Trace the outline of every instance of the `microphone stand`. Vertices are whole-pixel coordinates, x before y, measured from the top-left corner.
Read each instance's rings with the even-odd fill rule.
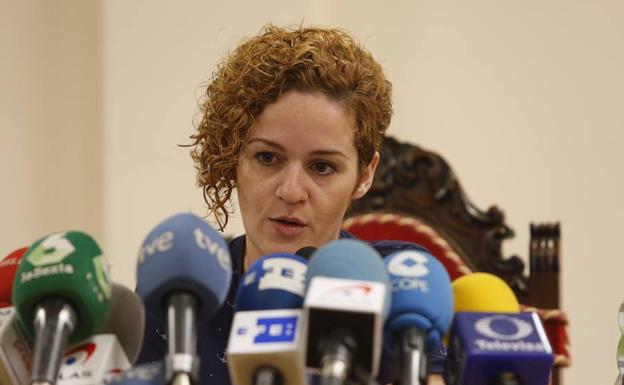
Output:
[[[427,363],[427,357],[425,353],[425,336],[424,332],[414,327],[409,327],[401,332],[399,351],[401,363],[401,372],[400,385],[426,385],[428,372]]]
[[[173,385],[194,385],[198,384],[199,360],[196,353],[197,347],[197,324],[196,320],[197,308],[197,302],[194,296],[188,293],[176,293],[169,296],[167,300],[167,313],[169,336],[169,342],[168,353],[166,357],[166,373],[167,383]]]
[[[31,385],[52,385],[56,384],[62,358],[70,336],[75,329],[77,320],[74,310],[63,300],[56,298],[51,298],[42,301],[36,308],[34,321],[35,331],[35,347],[31,380]]]

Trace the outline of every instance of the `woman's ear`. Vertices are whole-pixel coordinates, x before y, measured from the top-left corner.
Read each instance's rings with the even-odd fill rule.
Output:
[[[374,174],[379,162],[380,156],[379,152],[375,151],[374,155],[370,162],[361,172],[358,184],[353,192],[352,199],[358,199],[362,197],[367,193],[371,186],[373,182]]]

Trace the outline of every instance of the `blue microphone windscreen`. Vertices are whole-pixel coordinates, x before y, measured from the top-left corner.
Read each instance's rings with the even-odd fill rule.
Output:
[[[312,278],[319,276],[334,278],[370,281],[383,283],[386,287],[386,298],[384,308],[384,319],[388,316],[390,308],[391,293],[388,275],[385,270],[383,260],[380,254],[373,248],[361,241],[350,239],[341,239],[325,245],[312,254],[312,256],[308,263],[308,268],[306,276],[306,292]]]
[[[297,309],[302,307],[303,302],[305,278],[307,267],[307,262],[303,257],[296,255],[279,253],[262,257],[253,263],[242,279],[236,295],[236,311],[284,309]]]
[[[431,351],[438,348],[451,323],[453,315],[453,299],[452,288],[449,276],[443,265],[434,257],[425,251],[416,249],[401,251],[388,255],[384,261],[392,286],[392,306],[386,326],[387,331],[392,334],[399,332],[407,327],[415,327],[427,333],[427,349]]]
[[[181,213],[168,218],[148,234],[140,250],[137,271],[137,292],[144,301],[146,311],[164,322],[166,318],[165,303],[166,297],[173,292],[190,292],[198,299],[198,320],[210,317],[224,302],[231,283],[231,261],[228,247],[223,238],[202,219],[190,213]]]

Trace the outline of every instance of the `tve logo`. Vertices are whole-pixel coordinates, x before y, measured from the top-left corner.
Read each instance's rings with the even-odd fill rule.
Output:
[[[218,242],[202,232],[203,231],[199,228],[194,229],[194,234],[197,246],[201,249],[206,250],[211,254],[216,256],[219,263],[222,268],[227,271],[231,271],[231,262],[230,255],[228,250],[220,246]]]
[[[161,234],[148,243],[147,242],[140,248],[138,262],[141,263],[143,262],[146,256],[153,256],[157,251],[161,253],[167,251],[173,247],[174,233],[170,231],[166,231]]]
[[[287,316],[285,317],[258,318],[257,322],[258,332],[254,339],[254,343],[260,343],[294,342],[295,339],[298,317],[294,316]]]

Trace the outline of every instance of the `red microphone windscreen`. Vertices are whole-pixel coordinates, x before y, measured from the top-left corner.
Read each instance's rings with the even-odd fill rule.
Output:
[[[7,255],[5,258],[0,261],[0,307],[11,306],[11,297],[15,274],[22,257],[27,250],[27,246],[16,250]]]

